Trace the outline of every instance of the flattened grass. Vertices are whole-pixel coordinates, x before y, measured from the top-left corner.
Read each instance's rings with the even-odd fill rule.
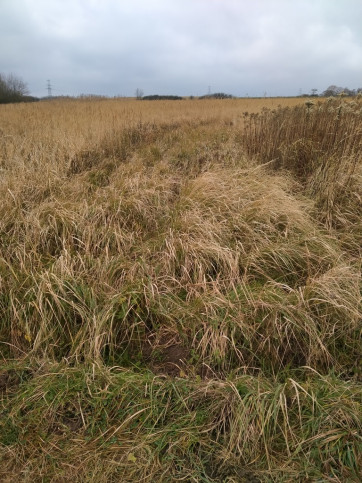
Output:
[[[266,110],[250,115],[236,101],[213,104],[185,103],[185,112],[165,110],[162,115],[145,104],[142,123],[130,104],[85,102],[74,105],[77,115],[70,121],[66,102],[25,107],[34,121],[21,146],[16,143],[23,135],[17,112],[6,107],[8,136],[1,143],[0,271],[1,437],[0,456],[4,481],[206,481],[358,481],[360,454],[360,394],[361,278],[360,267],[361,132],[360,100],[353,104],[342,100]],[[48,119],[60,112],[58,127],[49,123],[43,133],[35,129],[42,116]]]

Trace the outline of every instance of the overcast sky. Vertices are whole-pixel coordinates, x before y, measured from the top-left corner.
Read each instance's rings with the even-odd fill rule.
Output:
[[[134,96],[136,88],[140,88],[147,94],[201,95],[209,92],[224,92],[239,96],[254,96],[297,95],[300,91],[308,93],[314,88],[322,92],[331,84],[352,88],[362,87],[362,0],[0,0],[0,73],[7,74],[12,73],[22,78],[34,96],[47,96],[47,79],[51,80],[54,95],[96,94]]]

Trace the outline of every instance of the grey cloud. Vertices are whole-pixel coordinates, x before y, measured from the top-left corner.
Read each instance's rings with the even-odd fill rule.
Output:
[[[300,87],[307,91],[315,87],[322,90],[332,83],[353,88],[361,85],[362,63],[362,33],[360,27],[362,16],[362,3],[357,0],[253,0],[134,0],[4,0],[0,7],[0,71],[21,75],[35,95],[46,95],[46,79],[51,78],[57,94],[78,94],[82,92],[133,95],[136,87],[141,87],[148,93],[203,94],[211,83],[214,90],[222,90],[238,95],[260,95],[265,91],[271,94],[295,95]]]

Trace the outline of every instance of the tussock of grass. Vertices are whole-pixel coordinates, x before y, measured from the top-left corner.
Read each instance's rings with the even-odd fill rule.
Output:
[[[0,456],[4,481],[136,481],[344,481],[357,481],[359,456],[360,336],[360,257],[361,227],[360,218],[361,128],[360,105],[342,101],[277,108],[243,115],[242,105],[232,100],[221,113],[220,103],[184,104],[183,114],[168,104],[162,115],[146,104],[71,102],[75,115],[70,119],[66,102],[4,109],[9,135],[0,144],[1,183],[0,230],[0,379],[1,407]],[[34,122],[25,132],[18,117],[25,108]],[[57,126],[51,123],[51,113],[59,115]],[[41,132],[41,119],[50,121]]]

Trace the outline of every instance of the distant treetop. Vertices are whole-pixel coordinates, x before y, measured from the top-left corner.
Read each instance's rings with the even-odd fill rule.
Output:
[[[349,87],[342,87],[334,85],[330,85],[321,95],[324,97],[332,97],[340,95],[351,96],[357,95],[361,93],[362,93],[362,88],[352,89],[347,88]]]
[[[183,98],[179,96],[173,95],[146,95],[148,96],[138,97],[138,99],[145,100],[182,100]]]
[[[200,99],[229,99],[233,98],[233,96],[229,94],[224,93],[220,92],[222,93],[218,93],[208,94],[200,97]]]

